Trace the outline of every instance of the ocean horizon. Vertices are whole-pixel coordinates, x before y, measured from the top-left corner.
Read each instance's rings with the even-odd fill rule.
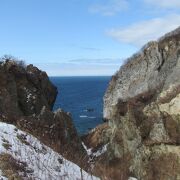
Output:
[[[107,88],[109,82],[111,78],[111,76],[65,76],[61,77],[57,76],[51,76],[50,79],[54,85],[58,88],[58,93],[56,101],[53,109],[56,110],[61,107],[64,111],[71,113],[72,117],[73,120],[78,132],[81,135],[86,134],[89,130],[95,127],[99,124],[103,123],[103,97]]]

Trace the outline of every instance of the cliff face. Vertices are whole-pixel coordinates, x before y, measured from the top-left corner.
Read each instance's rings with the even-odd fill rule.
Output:
[[[141,51],[127,60],[126,64],[122,66],[118,72],[113,76],[106,93],[104,97],[104,118],[108,119],[111,132],[110,143],[109,141],[107,157],[109,162],[115,161],[118,165],[111,168],[112,172],[109,176],[111,180],[111,176],[114,172],[124,179],[130,174],[140,179],[147,180],[159,180],[180,179],[180,28],[179,28],[161,38],[157,41],[151,42],[144,46]],[[122,164],[125,167],[120,171]]]
[[[0,110],[1,114],[4,114],[10,117],[25,115],[26,116],[35,114],[35,115],[39,114],[43,106],[45,106],[49,109],[52,109],[57,94],[57,90],[55,86],[50,82],[46,73],[40,70],[32,65],[25,67],[19,62],[7,60],[5,62],[1,62],[0,67]]]
[[[180,37],[180,28],[173,32],[168,34],[162,38],[158,41],[150,42],[142,48],[140,52],[128,59],[126,64],[120,68],[120,70],[113,76],[107,91],[104,97],[104,118],[111,119],[113,112],[112,112],[118,101],[126,101],[130,98],[134,97],[142,93],[155,90],[156,91],[165,91],[171,86],[177,86],[180,84],[179,71],[180,45],[179,41]]]
[[[71,117],[60,109],[55,112],[51,112],[57,93],[57,88],[50,82],[48,77],[46,73],[40,70],[32,65],[24,66],[22,62],[7,59],[0,63],[0,120],[6,122],[16,125],[19,128],[25,131],[30,133],[39,139],[48,146],[52,148],[56,151],[61,153],[70,159],[76,161],[76,157],[81,156],[84,151],[80,141],[76,130],[73,124]],[[74,155],[70,156],[70,152],[74,152]]]

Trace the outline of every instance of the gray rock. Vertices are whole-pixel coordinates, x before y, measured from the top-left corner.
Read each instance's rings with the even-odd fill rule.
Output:
[[[7,60],[1,64],[0,69],[0,113],[8,115],[6,116],[12,117],[24,115],[26,116],[35,114],[39,114],[43,106],[46,106],[50,111],[54,104],[56,98],[57,92],[57,88],[50,82],[48,77],[46,73],[41,71],[36,67],[32,65],[25,67],[21,66],[15,61],[11,60],[11,61]]]
[[[73,122],[70,116],[62,110],[60,109],[55,112],[51,112],[57,95],[57,89],[50,81],[46,73],[40,70],[32,65],[24,66],[24,64],[17,61],[12,59],[10,60],[6,60],[0,64],[0,120],[3,121],[14,124],[19,128],[30,133],[42,141],[43,143],[64,155],[66,158],[71,160],[75,162],[79,161],[80,158],[85,152],[83,148],[79,137],[75,127],[74,128]]]
[[[124,179],[129,176],[133,176],[143,180],[157,180],[161,179],[165,180],[176,179],[180,179],[180,28],[164,36],[157,41],[150,42],[142,48],[140,52],[127,59],[127,61],[113,77],[109,84],[109,86],[104,97],[104,118],[108,119],[110,135],[107,150],[107,157],[96,162],[99,166],[95,166],[96,169],[102,167],[104,170],[102,176],[108,179],[118,180],[120,176]],[[104,139],[104,137],[99,137],[100,139]]]

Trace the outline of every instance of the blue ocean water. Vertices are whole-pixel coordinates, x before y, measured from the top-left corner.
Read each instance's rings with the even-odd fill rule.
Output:
[[[51,80],[58,89],[58,95],[54,106],[54,110],[61,108],[66,111],[71,113],[74,121],[74,123],[77,129],[79,134],[81,134],[81,135],[86,133],[91,129],[104,121],[102,121],[103,113],[103,97],[108,85],[109,81],[110,81],[110,77],[104,77],[52,77],[50,78]]]

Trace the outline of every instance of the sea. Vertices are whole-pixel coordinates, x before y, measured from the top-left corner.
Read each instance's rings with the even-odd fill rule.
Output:
[[[111,77],[107,76],[100,77],[100,76],[96,77],[92,76],[94,77],[50,77],[50,79],[53,83],[58,89],[58,95],[54,106],[54,110],[60,108],[67,112],[70,112],[75,125],[78,132],[81,135],[85,134],[90,130],[103,122],[103,97],[108,86]]]

